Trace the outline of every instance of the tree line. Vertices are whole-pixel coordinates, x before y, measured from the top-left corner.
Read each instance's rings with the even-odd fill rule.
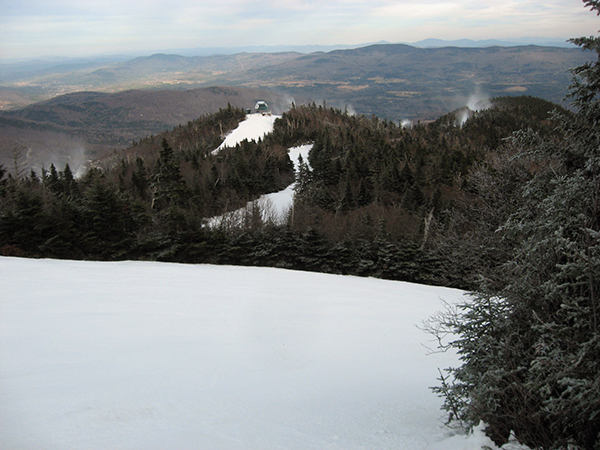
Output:
[[[114,153],[95,162],[81,177],[75,178],[68,164],[62,171],[51,165],[49,169],[15,177],[3,168],[0,196],[0,250],[4,255],[111,260],[129,258],[153,259],[169,261],[264,265],[347,274],[374,276],[468,288],[474,286],[475,275],[489,256],[496,263],[507,256],[506,252],[474,254],[462,238],[470,232],[469,243],[480,237],[483,228],[493,227],[474,205],[485,200],[476,174],[489,169],[506,147],[501,140],[525,124],[550,137],[554,132],[549,112],[557,106],[532,97],[494,99],[494,107],[476,114],[460,128],[453,113],[432,123],[404,127],[390,121],[351,115],[345,111],[314,104],[294,106],[275,121],[274,132],[257,142],[244,141],[235,148],[214,153],[226,133],[246,117],[244,111],[230,106],[164,133],[140,140],[126,150]],[[206,219],[243,206],[260,195],[283,189],[296,179],[295,202],[283,224],[264,219],[262,214],[250,213],[238,227],[206,227]],[[305,143],[314,144],[307,160],[302,162],[296,175],[286,149]],[[498,224],[502,217],[496,205],[490,207]]]
[[[600,443],[600,299],[600,132],[600,64],[596,61],[573,70],[573,113],[542,100],[525,96],[492,99],[492,107],[482,111],[457,111],[432,122],[407,126],[374,117],[354,116],[345,111],[314,104],[294,106],[275,122],[274,131],[263,139],[214,153],[224,135],[245,117],[245,111],[230,107],[156,136],[151,136],[94,163],[81,177],[75,177],[70,167],[14,173],[0,166],[0,251],[2,255],[110,260],[137,259],[199,263],[255,265],[379,277],[472,289],[473,297],[437,316],[427,325],[445,347],[457,350],[463,365],[442,372],[436,392],[443,397],[449,418],[470,427],[483,420],[489,425],[487,431],[497,444],[505,443],[512,432],[519,441],[533,448],[598,450]],[[233,225],[207,226],[206,219],[240,207],[263,194],[282,189],[296,179],[295,203],[281,223],[265,218],[257,204],[247,209],[242,220]],[[314,146],[295,174],[286,149],[306,142]],[[599,39],[583,38],[572,41],[598,55]],[[599,2],[584,1],[594,12],[600,12]],[[441,339],[447,332],[455,337],[449,344]],[[471,116],[464,124],[459,116],[466,112]]]

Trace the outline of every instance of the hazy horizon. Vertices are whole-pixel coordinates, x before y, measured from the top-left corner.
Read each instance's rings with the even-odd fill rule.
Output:
[[[445,40],[433,38],[429,38],[414,42],[392,42],[386,41],[368,42],[351,45],[342,43],[327,45],[312,44],[306,45],[253,45],[234,47],[206,47],[184,48],[163,48],[149,49],[144,51],[106,52],[84,55],[71,55],[49,54],[32,57],[24,57],[6,58],[0,53],[0,64],[18,64],[39,61],[45,61],[59,64],[63,61],[67,62],[71,60],[98,60],[107,59],[108,62],[123,61],[139,57],[146,57],[158,54],[171,54],[189,57],[196,56],[231,55],[242,53],[265,53],[286,52],[311,53],[319,51],[326,52],[341,49],[353,49],[372,45],[391,44],[403,44],[423,48],[430,48],[451,46],[466,47],[512,46],[532,45],[551,46],[568,48],[577,46],[568,42],[567,38],[522,37],[510,39],[488,39],[476,40],[466,39]]]
[[[0,0],[0,60],[29,59],[52,56],[63,57],[87,57],[112,54],[139,54],[178,49],[295,46],[358,46],[374,42],[408,43],[428,39],[456,40],[460,39],[513,41],[528,36],[557,40],[597,34],[597,16],[586,9],[581,0],[552,0],[541,4],[532,0],[510,0],[501,4],[488,0],[425,1],[417,3],[405,1],[372,0],[330,1],[298,0],[279,1],[265,0],[257,4],[248,0],[224,0],[218,3],[203,1],[177,0],[170,2],[162,0],[119,2],[112,0],[100,0],[93,2],[79,2],[64,0],[10,2],[6,0]]]

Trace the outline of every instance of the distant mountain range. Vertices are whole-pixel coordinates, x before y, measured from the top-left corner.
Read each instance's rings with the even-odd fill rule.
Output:
[[[525,38],[502,40],[495,39],[477,40],[466,39],[452,40],[427,39],[407,44],[417,47],[427,48],[436,47],[471,47],[476,48],[480,47],[503,46],[507,47],[529,45],[572,48],[577,47],[566,39],[531,37],[525,37]]]
[[[116,54],[103,56],[74,58],[60,57],[48,57],[31,60],[7,61],[0,59],[0,85],[5,85],[6,82],[22,77],[30,73],[48,71],[60,73],[107,65],[132,60],[136,58],[151,56],[146,54]],[[317,52],[328,52],[336,50],[344,50],[384,44],[394,44],[386,41],[380,41],[371,43],[356,45],[286,45],[264,46],[216,47],[205,47],[174,49],[167,49],[155,52],[152,54],[171,54],[189,57],[205,57],[223,55],[234,55],[244,53],[294,53],[307,54]],[[469,47],[476,48],[496,46],[502,46],[506,47],[528,45],[574,48],[575,46],[565,39],[536,37],[528,37],[516,39],[504,40],[492,39],[482,40],[460,39],[456,40],[426,39],[414,42],[401,42],[399,43],[421,48],[460,47]]]
[[[432,120],[447,112],[468,104],[474,96],[487,97],[513,95],[531,95],[557,103],[562,102],[572,79],[568,70],[591,59],[591,55],[576,48],[524,45],[520,46],[460,47],[467,41],[454,41],[455,46],[435,47],[436,41],[420,41],[426,48],[397,44],[376,44],[358,48],[316,52],[240,53],[230,55],[192,56],[161,54],[114,61],[107,59],[70,60],[53,65],[42,61],[0,66],[0,143],[19,141],[30,147],[58,147],[56,133],[71,144],[75,138],[81,148],[121,146],[131,141],[190,120],[231,103],[235,106],[250,107],[258,99],[272,100],[281,105],[309,102],[323,103],[353,113],[376,116],[392,120]],[[41,104],[31,104],[41,100],[49,100]]]
[[[216,83],[267,88],[318,101],[326,100],[330,105],[368,115],[373,114],[386,119],[432,120],[448,111],[467,104],[470,96],[532,95],[559,103],[563,101],[571,80],[570,68],[578,66],[592,57],[578,49],[531,46],[472,48],[451,47],[435,48],[421,48],[400,44],[382,44],[347,50],[337,50],[326,53],[319,52],[297,57],[278,64],[228,74],[214,79]]]
[[[287,45],[265,46],[219,47],[205,47],[161,50],[161,53],[172,53],[184,56],[208,56],[220,54],[227,55],[241,53],[265,53],[294,52],[306,54],[316,52],[328,52],[336,50],[351,49],[369,46],[379,44],[392,44],[391,42],[385,41],[377,41],[379,42],[366,43],[358,45],[349,45],[345,44],[331,45]],[[422,48],[435,47],[448,47],[452,46],[463,47],[517,46],[526,45],[551,46],[558,47],[575,47],[565,39],[556,38],[534,37],[525,37],[523,38],[501,40],[497,39],[475,40],[468,39],[450,40],[435,39],[431,38],[413,42],[398,42],[400,43]]]
[[[157,49],[150,54],[158,53],[175,54],[185,56],[200,56],[229,55],[241,53],[270,53],[293,52],[306,54],[319,51],[326,52],[343,49],[351,49],[378,44],[389,44],[400,43],[422,48],[433,47],[447,47],[451,46],[468,47],[511,46],[530,45],[564,47],[574,47],[565,38],[531,37],[521,37],[523,38],[474,40],[470,39],[444,40],[432,38],[411,42],[397,42],[381,41],[358,44],[308,45],[263,45],[227,47],[204,47]],[[112,62],[127,60],[142,56],[150,56],[146,53],[129,53],[127,54],[101,55],[94,57],[84,57],[74,58],[50,56],[33,60],[0,60],[0,68],[4,65],[58,64],[76,61],[86,61],[90,60]]]
[[[472,41],[442,41],[428,40],[419,42],[420,47],[397,44],[376,44],[363,47],[305,54],[297,52],[223,54],[208,56],[186,56],[175,54],[158,54],[130,59],[84,59],[53,61],[33,61],[21,64],[0,65],[0,110],[7,110],[70,92],[87,91],[115,92],[131,89],[187,89],[219,85],[229,85],[272,89],[316,100],[331,100],[342,106],[348,105],[363,113],[392,117],[397,116],[430,118],[446,108],[431,111],[420,102],[416,107],[388,108],[371,104],[367,109],[361,106],[375,95],[380,98],[383,91],[387,100],[401,99],[405,103],[416,96],[426,96],[431,102],[446,96],[466,96],[477,86],[493,95],[518,92],[539,96],[552,101],[562,101],[569,78],[567,71],[590,57],[576,48],[532,46],[490,46],[496,41],[477,41],[480,47],[468,46]],[[442,43],[455,44],[448,47],[438,47]]]

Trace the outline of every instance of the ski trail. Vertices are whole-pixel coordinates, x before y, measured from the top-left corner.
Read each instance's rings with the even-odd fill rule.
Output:
[[[247,203],[246,207],[214,217],[210,218],[206,224],[210,227],[217,227],[223,225],[234,226],[243,222],[244,217],[252,211],[253,207],[258,206],[261,212],[263,221],[269,221],[280,225],[285,219],[286,215],[293,204],[295,181],[283,190],[273,193],[263,195],[258,199]],[[288,150],[290,158],[294,165],[294,170],[297,172],[299,168],[299,156],[306,162],[310,151],[313,145],[311,143],[297,147],[293,147]]]
[[[246,116],[246,119],[240,122],[237,128],[236,128],[229,133],[219,147],[212,152],[212,154],[216,154],[225,148],[230,148],[234,147],[245,139],[249,141],[257,141],[273,131],[275,120],[282,116],[272,115],[251,114]]]

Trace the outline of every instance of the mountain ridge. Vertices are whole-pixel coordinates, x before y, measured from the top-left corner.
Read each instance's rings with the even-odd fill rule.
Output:
[[[17,66],[0,65],[0,75],[4,81],[3,88],[23,93],[37,93],[38,101],[58,94],[86,90],[113,92],[137,88],[152,89],[162,88],[185,89],[215,85],[235,84],[250,87],[277,87],[283,90],[289,82],[283,69],[301,66],[305,62],[321,58],[357,58],[351,61],[345,61],[345,66],[368,67],[373,70],[372,61],[362,60],[377,54],[391,56],[396,60],[385,62],[390,71],[412,71],[416,76],[427,77],[427,71],[438,66],[448,65],[448,61],[460,55],[491,59],[491,55],[512,55],[513,61],[505,57],[502,61],[497,61],[487,72],[504,68],[521,64],[539,65],[550,62],[563,72],[589,59],[578,49],[524,45],[512,47],[438,47],[422,48],[401,43],[395,44],[376,43],[362,47],[304,54],[296,52],[217,54],[209,56],[184,56],[176,54],[161,53],[108,63],[92,60],[80,64],[64,63],[54,67],[31,66],[30,71],[24,70],[19,71]],[[326,84],[330,79],[345,75],[334,72],[345,67],[329,67],[330,73],[325,74],[308,65],[301,69],[310,78]],[[0,107],[5,110],[21,105],[2,100],[0,95]],[[413,55],[420,60],[400,60],[400,55]],[[480,64],[475,60],[470,62],[476,69]],[[481,77],[481,73],[465,74]],[[366,75],[362,73],[353,76]]]
[[[448,47],[423,49],[403,44],[375,44],[364,47],[303,55],[297,53],[216,55],[209,57],[187,57],[179,55],[157,54],[81,71],[58,73],[22,81],[18,88],[3,87],[0,91],[0,141],[9,150],[16,142],[44,153],[50,148],[73,148],[72,142],[96,152],[123,145],[145,136],[194,119],[205,113],[214,112],[231,102],[234,106],[249,108],[259,99],[267,100],[279,112],[292,103],[318,102],[361,115],[373,115],[393,121],[429,121],[466,104],[473,95],[484,98],[511,95],[530,95],[560,104],[565,98],[571,79],[569,69],[590,60],[589,55],[577,49],[533,46],[473,48]],[[54,95],[61,92],[101,92],[115,97],[97,97],[86,102],[82,96],[64,97]],[[41,93],[55,98],[41,103],[22,106]],[[228,95],[224,89],[248,89],[245,96]],[[206,98],[200,99],[194,95],[195,89],[205,89]],[[11,108],[11,104],[20,104],[21,108]],[[97,105],[110,100],[113,104]],[[11,156],[0,156],[6,162]],[[76,109],[89,108],[87,113]]]
[[[91,92],[87,91],[71,93],[18,109],[0,113],[0,144],[6,150],[0,154],[0,164],[11,165],[11,149],[22,145],[30,149],[27,165],[38,167],[52,162],[60,166],[83,150],[90,157],[115,148],[122,148],[134,141],[174,127],[231,105],[242,108],[252,108],[258,99],[267,100],[274,111],[280,111],[287,107],[286,97],[265,90],[227,86],[215,86],[188,90],[131,90],[115,93]]]

